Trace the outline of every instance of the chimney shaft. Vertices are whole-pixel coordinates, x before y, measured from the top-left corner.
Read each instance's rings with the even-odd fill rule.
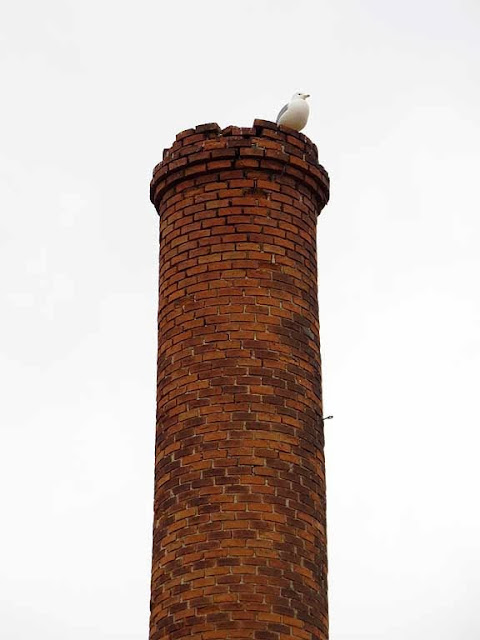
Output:
[[[305,135],[258,119],[251,128],[229,127],[223,130],[211,123],[181,133],[154,171],[150,196],[160,216],[160,246],[157,423],[150,640],[327,640],[328,634],[325,478],[317,285],[316,221],[329,195],[328,175],[318,163],[316,147]]]

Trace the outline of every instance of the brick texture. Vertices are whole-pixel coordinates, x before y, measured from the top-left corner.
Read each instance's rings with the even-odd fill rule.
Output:
[[[182,132],[154,171],[150,195],[160,217],[160,241],[158,378],[154,518],[150,640],[324,640],[328,638],[325,480],[317,287],[316,220],[328,199],[329,183],[325,170],[318,163],[316,146],[304,135],[266,121],[256,120],[252,128],[220,127],[210,123]]]

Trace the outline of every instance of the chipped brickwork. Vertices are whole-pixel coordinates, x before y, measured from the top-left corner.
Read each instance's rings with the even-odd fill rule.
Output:
[[[154,527],[150,640],[326,640],[328,636],[325,479],[317,286],[316,221],[330,193],[327,173],[318,163],[316,146],[302,134],[258,119],[250,129],[206,124],[181,133],[154,171],[150,196],[160,216],[159,337]]]

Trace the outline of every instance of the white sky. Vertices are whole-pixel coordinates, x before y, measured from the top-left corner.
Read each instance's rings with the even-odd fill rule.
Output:
[[[476,0],[282,0],[222,1],[27,0],[3,3],[0,12],[0,318],[1,444],[0,636],[6,640],[143,640],[147,639],[150,569],[155,397],[158,219],[148,197],[151,171],[178,131],[205,122],[249,126],[255,117],[271,119],[295,90],[311,93],[311,118],[304,132],[318,144],[320,160],[332,177],[332,199],[319,220],[320,315],[326,413],[336,417],[326,423],[331,621],[331,640],[476,640],[480,635],[479,392],[480,341],[479,330],[480,3]]]

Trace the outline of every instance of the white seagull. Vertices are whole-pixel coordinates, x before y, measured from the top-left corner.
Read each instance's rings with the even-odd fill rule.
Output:
[[[308,94],[297,92],[292,97],[289,103],[286,104],[280,111],[277,117],[276,123],[279,125],[284,125],[300,132],[305,126],[307,122],[309,114],[309,106],[305,99],[311,96]]]

